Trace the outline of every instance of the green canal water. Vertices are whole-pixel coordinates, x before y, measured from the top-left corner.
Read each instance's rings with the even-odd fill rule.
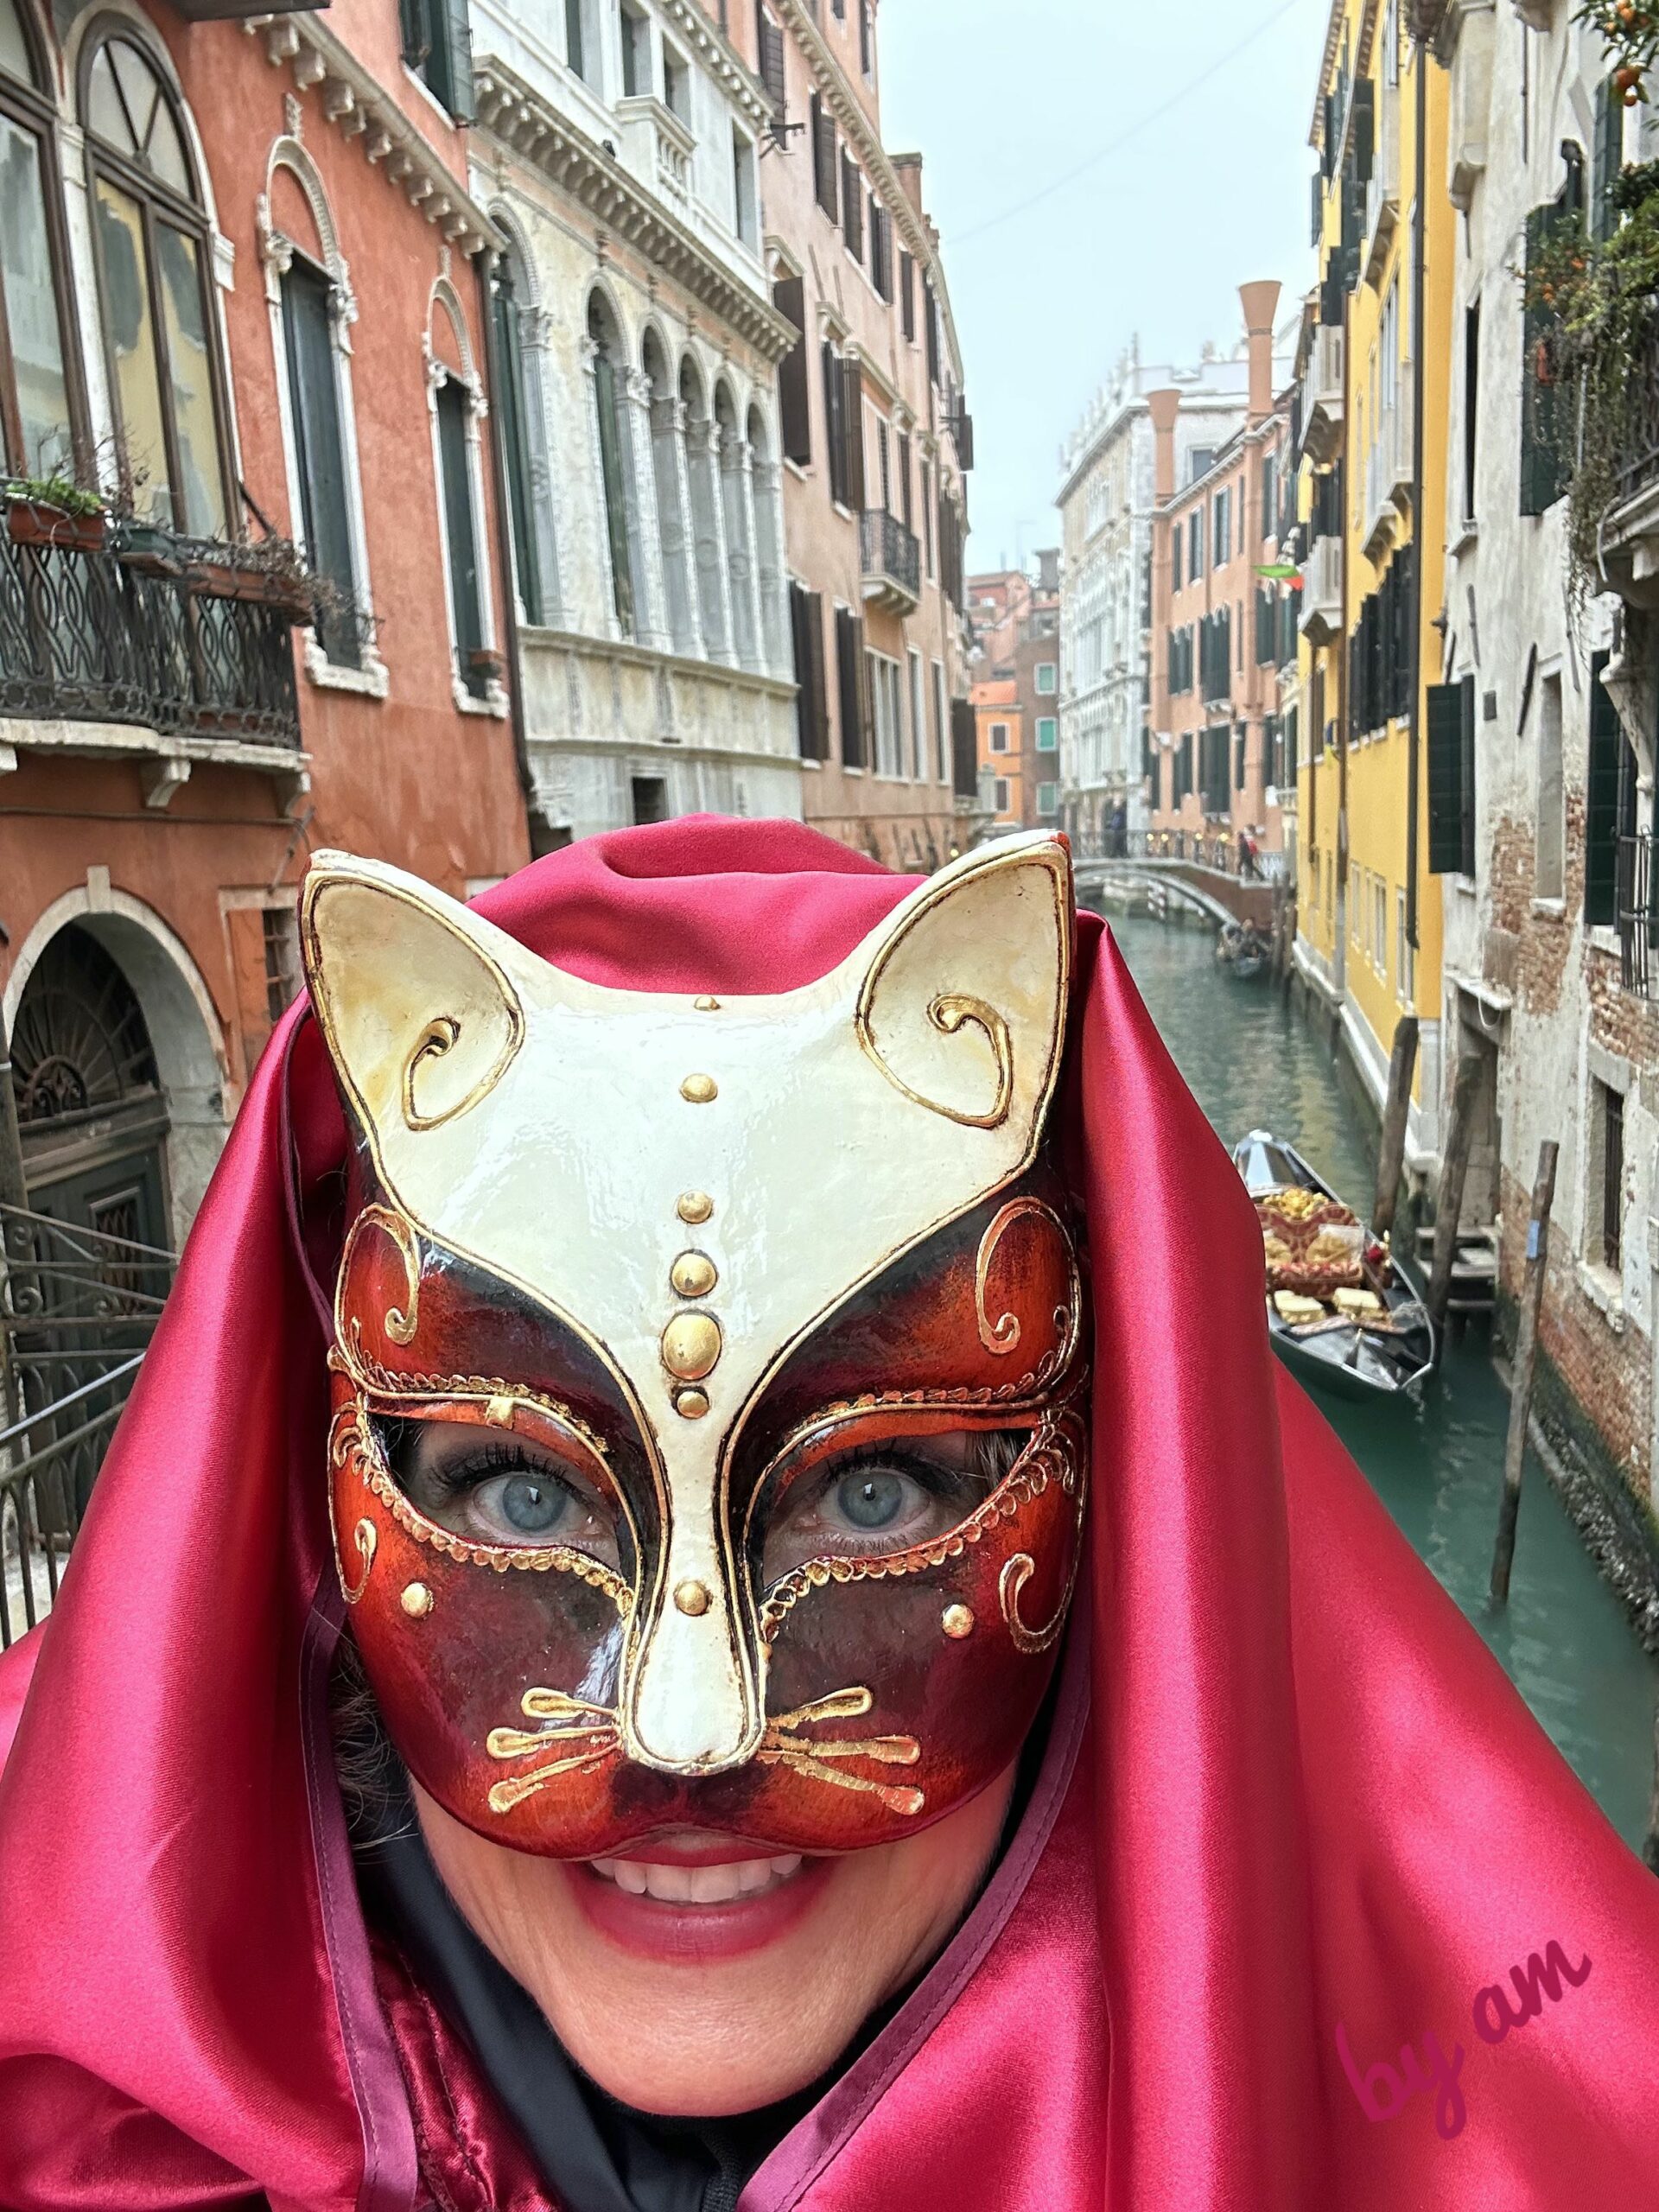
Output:
[[[1538,1462],[1529,1455],[1509,1608],[1493,1607],[1487,1594],[1508,1414],[1508,1396],[1493,1371],[1485,1326],[1477,1323],[1446,1353],[1418,1405],[1360,1406],[1323,1398],[1322,1406],[1405,1534],[1493,1650],[1550,1735],[1628,1841],[1639,1847],[1646,1831],[1659,1673],[1630,1630],[1620,1605],[1598,1574]],[[1374,1143],[1341,1085],[1329,1054],[1299,1014],[1267,985],[1236,985],[1217,969],[1209,931],[1111,911],[1108,918],[1143,996],[1182,1072],[1218,1134],[1230,1144],[1255,1125],[1289,1139],[1350,1203],[1368,1212],[1375,1179]]]

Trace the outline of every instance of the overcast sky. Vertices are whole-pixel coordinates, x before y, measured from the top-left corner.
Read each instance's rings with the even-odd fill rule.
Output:
[[[1330,0],[881,0],[882,133],[889,150],[923,149],[926,203],[938,227],[976,426],[976,466],[969,482],[972,568],[991,569],[1057,539],[1058,449],[1135,331],[1148,362],[1195,358],[1206,338],[1230,347],[1242,332],[1237,283],[1273,276],[1299,292],[1313,281],[1307,181],[1314,160],[1307,143]]]

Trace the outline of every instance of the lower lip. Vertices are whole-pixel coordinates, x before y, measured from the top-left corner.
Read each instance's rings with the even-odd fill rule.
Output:
[[[630,1894],[583,1865],[566,1868],[577,1904],[592,1926],[620,1948],[639,1957],[670,1963],[696,1963],[744,1955],[777,1942],[810,1913],[835,1868],[833,1858],[807,1859],[796,1874],[760,1895],[702,1905]]]

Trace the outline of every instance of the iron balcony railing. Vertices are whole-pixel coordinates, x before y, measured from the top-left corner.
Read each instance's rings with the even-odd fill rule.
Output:
[[[918,537],[895,517],[882,509],[866,509],[861,516],[861,564],[863,578],[877,583],[894,585],[914,603],[920,599],[920,550]]]
[[[1656,911],[1655,837],[1650,832],[1623,836],[1619,842],[1616,916],[1620,946],[1622,982],[1625,989],[1645,999],[1656,996],[1656,982],[1659,981],[1659,912]]]
[[[10,506],[0,519],[0,716],[94,721],[144,726],[166,737],[224,739],[297,748],[301,739],[290,626],[314,618],[302,588],[249,565],[234,549],[145,529],[127,540],[101,523],[73,530],[42,510]]]
[[[8,1646],[48,1612],[109,1441],[131,1389],[173,1280],[175,1257],[158,1247],[60,1223],[27,1210],[0,1205],[0,1649]]]
[[[1659,479],[1659,311],[1658,308],[1648,318],[1633,360],[1629,363],[1624,387],[1624,452],[1617,475],[1617,494],[1620,500],[1630,498]]]

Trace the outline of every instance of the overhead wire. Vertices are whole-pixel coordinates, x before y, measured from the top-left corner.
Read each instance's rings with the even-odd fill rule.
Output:
[[[1154,123],[1187,104],[1194,92],[1230,66],[1304,0],[1281,0],[1281,3],[1240,41],[1196,76],[1184,80],[1179,91],[1146,113],[1071,169],[1019,201],[966,230],[950,234],[950,249],[952,254],[972,241],[1028,212],[1058,193],[1120,150]]]

